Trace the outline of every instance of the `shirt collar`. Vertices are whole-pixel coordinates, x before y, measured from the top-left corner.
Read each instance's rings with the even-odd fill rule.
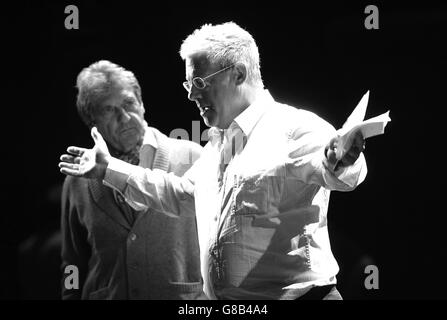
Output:
[[[210,141],[222,141],[224,136],[224,135],[231,136],[239,129],[243,132],[244,135],[248,137],[251,132],[256,124],[260,119],[267,109],[267,108],[274,100],[268,90],[264,89],[257,96],[254,102],[252,103],[242,112],[234,119],[227,130],[219,129],[215,127],[210,128],[208,132],[208,136]]]
[[[271,95],[268,90],[264,89],[257,96],[254,102],[248,106],[245,110],[236,117],[230,127],[231,128],[234,123],[241,129],[246,136],[248,136],[267,109],[268,106],[274,101]]]
[[[222,136],[222,134],[224,130],[216,128],[217,127],[211,127],[208,131],[208,139],[213,143],[220,140]]]

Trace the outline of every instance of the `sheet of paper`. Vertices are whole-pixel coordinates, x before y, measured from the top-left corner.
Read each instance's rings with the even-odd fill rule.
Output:
[[[364,117],[366,113],[366,110],[369,97],[369,90],[362,98],[343,126],[338,132],[340,136],[336,152],[336,157],[339,161],[349,149],[351,147],[353,139],[358,131],[361,131],[364,138],[365,139],[378,135],[383,134],[387,123],[391,120],[389,116],[389,111],[373,118],[364,121]]]
[[[369,98],[369,89],[363,96],[359,103],[345,122],[342,127],[342,129],[349,130],[356,125],[362,122],[363,121],[366,114],[366,111]]]

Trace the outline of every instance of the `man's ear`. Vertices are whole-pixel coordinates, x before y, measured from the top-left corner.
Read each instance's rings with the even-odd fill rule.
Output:
[[[247,69],[244,63],[236,63],[234,67],[235,73],[234,71],[235,83],[237,86],[242,84],[246,81],[247,75]]]

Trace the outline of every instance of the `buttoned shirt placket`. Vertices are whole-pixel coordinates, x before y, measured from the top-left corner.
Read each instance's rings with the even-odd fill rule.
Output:
[[[210,263],[212,264],[212,268],[209,270],[214,274],[210,277],[214,283],[215,287],[219,285],[222,280],[222,263],[219,250],[219,231],[221,223],[222,215],[222,206],[225,194],[226,182],[227,175],[226,174],[226,169],[230,163],[226,163],[228,159],[225,157],[227,140],[225,134],[226,133],[222,130],[219,132],[220,136],[216,139],[220,139],[217,143],[216,149],[219,154],[219,161],[217,177],[218,181],[218,200],[220,204],[219,209],[214,220],[214,231],[210,239],[209,251],[210,257]]]
[[[218,189],[219,211],[215,220],[215,231],[210,242],[210,255],[213,261],[213,266],[215,274],[217,278],[217,283],[214,283],[215,287],[219,286],[219,282],[223,279],[224,266],[220,254],[220,238],[223,225],[231,213],[225,210],[228,203],[228,201],[232,202],[232,200],[225,201],[228,196],[229,189],[227,190],[228,175],[231,170],[227,170],[234,159],[238,150],[242,147],[241,152],[247,141],[246,137],[237,125],[234,123],[228,130],[220,132],[220,139],[217,148],[220,158],[218,177],[219,187]],[[242,144],[237,143],[236,135],[239,133],[242,137]],[[237,180],[235,176],[233,183],[233,187],[236,188]],[[231,211],[235,209],[230,209]]]

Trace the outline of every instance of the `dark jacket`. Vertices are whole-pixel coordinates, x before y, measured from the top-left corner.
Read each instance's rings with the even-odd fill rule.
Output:
[[[200,299],[205,297],[202,290],[202,281],[200,271],[199,252],[195,216],[187,215],[175,218],[150,210],[138,214],[132,227],[115,201],[112,189],[105,186],[100,181],[81,178],[67,177],[64,183],[62,195],[62,299]],[[154,132],[158,145],[155,154],[152,169],[158,169],[181,176],[192,165],[179,160],[187,158],[197,159],[201,151],[200,145],[189,141],[178,140],[169,138],[153,128],[148,128]],[[74,273],[65,271],[67,265],[75,265],[79,271],[79,289],[67,289],[65,285],[65,277]]]

